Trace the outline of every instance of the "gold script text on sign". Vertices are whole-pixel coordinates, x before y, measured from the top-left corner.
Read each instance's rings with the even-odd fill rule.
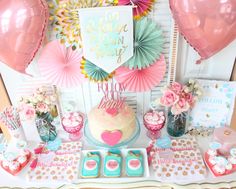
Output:
[[[119,65],[122,61],[122,56],[125,52],[128,46],[126,43],[125,39],[123,34],[127,32],[128,32],[128,28],[127,24],[119,24],[119,12],[115,12],[113,13],[106,13],[104,17],[98,18],[92,18],[88,20],[88,24],[86,26],[86,31],[89,35],[90,41],[94,45],[89,49],[92,51],[96,53],[96,58],[100,58],[108,56],[117,57],[117,61],[116,61]]]

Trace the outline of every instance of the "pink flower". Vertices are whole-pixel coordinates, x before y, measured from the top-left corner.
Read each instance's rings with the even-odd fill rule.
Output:
[[[35,114],[35,110],[33,106],[26,104],[28,105],[24,105],[21,107],[21,111],[23,114],[24,118],[29,120],[30,119],[34,118]]]
[[[166,90],[160,100],[160,103],[161,105],[169,107],[173,105],[179,100],[179,96],[171,90]]]
[[[36,106],[36,110],[42,113],[45,113],[49,111],[48,105],[42,102],[38,103]]]
[[[190,104],[191,107],[194,103],[194,98],[192,94],[190,93],[186,93],[185,96],[186,101]]]
[[[172,89],[175,93],[179,94],[177,93],[180,93],[183,88],[183,86],[181,84],[177,82],[173,82],[171,85],[171,91]]]
[[[183,98],[181,98],[177,103],[172,106],[171,110],[172,114],[177,115],[183,113],[181,112],[185,112],[189,110],[190,106],[188,102]]]

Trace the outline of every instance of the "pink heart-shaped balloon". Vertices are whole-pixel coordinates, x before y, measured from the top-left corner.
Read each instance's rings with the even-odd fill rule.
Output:
[[[117,144],[120,140],[122,136],[122,132],[118,130],[114,130],[116,131],[104,131],[101,135],[102,140],[107,144],[110,146],[113,146]]]
[[[183,1],[175,0],[169,0],[171,10],[176,23],[180,32],[194,49],[198,52],[201,58],[197,63],[199,63],[203,60],[208,58],[212,56],[228,45],[230,43],[236,38],[236,13],[235,15],[236,7],[236,0],[226,0],[222,1],[218,0],[181,0]]]
[[[0,61],[1,61],[17,71],[24,73],[28,65],[33,59],[35,55],[39,49],[45,36],[48,19],[49,16],[47,3],[43,0],[1,0],[0,3]]]

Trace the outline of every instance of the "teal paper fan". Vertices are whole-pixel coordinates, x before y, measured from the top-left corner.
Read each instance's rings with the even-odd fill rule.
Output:
[[[111,78],[113,77],[114,73],[115,72],[110,73],[110,74],[106,72],[102,69],[97,66],[91,62],[85,59],[82,59],[81,64],[82,75],[83,74],[84,74],[86,78],[87,78],[92,81],[96,82],[100,82],[107,81]]]
[[[157,27],[157,24],[151,20],[146,18],[142,19],[134,22],[134,54],[132,58],[127,61],[124,65],[129,68],[132,69],[142,69],[148,67],[153,64],[155,63],[155,61],[159,59],[163,49],[163,45],[164,41],[162,35],[162,31],[158,25]]]

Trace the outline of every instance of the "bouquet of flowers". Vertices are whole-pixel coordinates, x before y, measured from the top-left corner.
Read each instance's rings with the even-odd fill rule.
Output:
[[[157,100],[160,105],[170,108],[172,114],[177,116],[187,112],[189,109],[193,107],[195,103],[199,98],[202,94],[202,92],[198,83],[193,80],[189,80],[186,85],[183,85],[177,82],[174,82],[168,86],[163,90],[163,94],[161,98]]]
[[[20,100],[20,104],[19,108],[22,115],[25,119],[31,119],[35,117],[35,116],[40,117],[44,116],[49,113],[54,109],[55,109],[56,100],[56,96],[54,95],[47,95],[47,87],[43,87],[45,86],[38,88],[37,88],[35,92],[31,95],[26,97],[22,97]]]

